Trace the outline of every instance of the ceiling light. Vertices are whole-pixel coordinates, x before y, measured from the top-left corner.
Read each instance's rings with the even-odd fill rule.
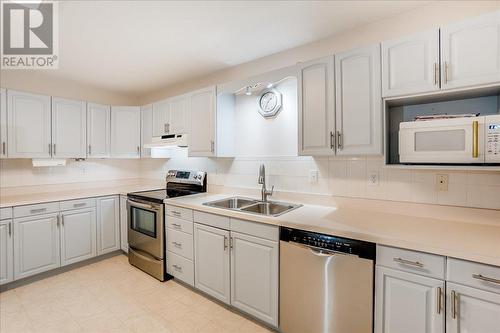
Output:
[[[273,87],[273,83],[268,83],[266,87],[269,89]]]
[[[248,86],[246,88],[245,95],[250,96],[248,95],[252,95],[251,88],[252,87]]]

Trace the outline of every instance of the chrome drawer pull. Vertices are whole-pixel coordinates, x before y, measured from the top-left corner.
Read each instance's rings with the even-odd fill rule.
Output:
[[[400,257],[396,258],[393,258],[394,261],[399,263],[409,265],[418,267],[422,268],[424,265],[424,264],[417,261],[412,261],[400,258]]]
[[[73,204],[73,207],[81,207],[86,205],[86,203],[77,203]]]
[[[480,280],[497,284],[500,284],[500,279],[492,278],[484,276],[480,274],[472,274],[472,277],[476,279]]]
[[[172,214],[178,216],[182,215],[181,214],[180,212],[176,211],[172,211]]]
[[[177,242],[172,242],[173,245],[179,248],[182,248],[182,244]]]
[[[45,208],[42,208],[38,209],[31,209],[30,212],[31,214],[44,212],[44,211],[48,210]]]
[[[442,309],[442,289],[441,287],[437,287],[437,314],[440,314]]]
[[[175,264],[173,266],[174,269],[180,272],[182,272],[182,267]]]
[[[458,296],[456,292],[453,289],[451,292],[451,314],[453,319],[456,319],[457,317],[458,300]]]
[[[172,223],[172,226],[179,229],[181,228],[181,225],[180,224]]]

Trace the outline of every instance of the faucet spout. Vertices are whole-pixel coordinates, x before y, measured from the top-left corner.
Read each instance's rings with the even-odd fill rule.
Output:
[[[267,197],[272,195],[273,193],[274,187],[273,185],[271,190],[268,190],[266,187],[265,174],[265,168],[264,164],[261,164],[259,170],[258,184],[262,184],[261,195],[262,199],[261,197],[262,202],[267,202]]]
[[[263,184],[265,187],[265,168],[264,164],[261,164],[259,169],[259,173],[258,182],[259,184]]]

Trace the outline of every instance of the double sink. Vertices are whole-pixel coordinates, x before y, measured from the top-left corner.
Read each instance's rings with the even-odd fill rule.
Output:
[[[249,198],[239,197],[231,197],[229,198],[203,203],[203,205],[230,210],[256,214],[275,217],[284,214],[301,206],[300,204],[294,204],[281,202],[269,201],[265,202]]]

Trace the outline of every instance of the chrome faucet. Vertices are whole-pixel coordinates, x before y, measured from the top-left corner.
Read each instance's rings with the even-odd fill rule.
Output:
[[[268,196],[272,196],[274,189],[274,184],[270,190],[266,189],[265,172],[265,168],[264,164],[261,164],[260,167],[259,172],[258,183],[261,184],[262,184],[261,195],[262,199],[262,202],[267,202],[267,198]]]

